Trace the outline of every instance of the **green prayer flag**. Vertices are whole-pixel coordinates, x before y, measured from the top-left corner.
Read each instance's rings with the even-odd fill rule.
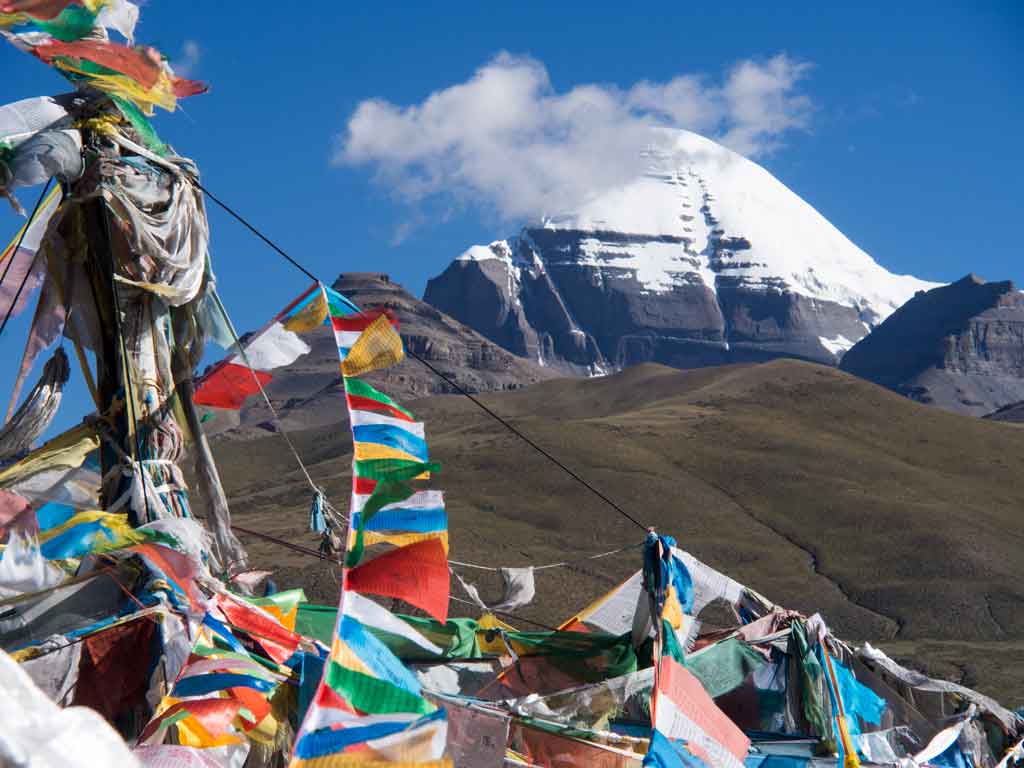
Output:
[[[344,667],[331,660],[323,682],[356,709],[369,714],[411,713],[420,714],[428,714],[435,711],[436,707],[426,700],[390,683]]]
[[[344,380],[346,394],[356,397],[360,397],[372,400],[388,406],[395,409],[409,417],[411,420],[415,418],[412,413],[401,406],[390,397],[376,389],[371,385],[360,379],[353,377],[345,377]]]
[[[730,638],[689,657],[684,661],[684,666],[697,677],[712,698],[717,698],[741,686],[750,674],[765,665],[766,661],[763,656],[738,639]]]
[[[382,482],[398,482],[410,480],[426,472],[440,473],[440,465],[436,463],[426,463],[408,459],[368,459],[355,462],[355,473],[357,477],[372,479]]]

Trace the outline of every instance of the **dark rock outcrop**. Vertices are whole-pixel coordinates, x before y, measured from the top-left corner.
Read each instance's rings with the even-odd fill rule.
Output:
[[[892,389],[920,402],[935,405],[948,410],[979,416],[1024,399],[1024,295],[1009,281],[988,283],[974,275],[969,275],[955,283],[919,293],[846,353],[841,363],[842,369]]]

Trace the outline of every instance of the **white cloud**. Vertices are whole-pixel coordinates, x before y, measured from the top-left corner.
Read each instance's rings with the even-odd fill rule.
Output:
[[[172,62],[171,66],[175,74],[181,77],[191,77],[199,63],[201,56],[201,49],[197,41],[190,39],[183,42],[181,54],[177,59]]]
[[[505,219],[533,218],[570,209],[585,199],[634,176],[640,168],[640,150],[666,141],[666,128],[686,128],[715,138],[744,155],[759,157],[776,150],[787,133],[807,127],[813,104],[798,88],[811,66],[782,54],[762,62],[740,61],[718,83],[702,75],[684,74],[662,83],[642,81],[626,89],[593,83],[557,93],[541,61],[502,53],[475,73],[468,81],[434,92],[421,103],[403,107],[379,98],[360,102],[339,139],[333,160],[336,164],[369,166],[375,170],[375,179],[404,201],[416,203],[438,198],[493,209]]]

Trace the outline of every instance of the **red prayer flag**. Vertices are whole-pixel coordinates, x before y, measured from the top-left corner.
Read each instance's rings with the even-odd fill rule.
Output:
[[[173,92],[177,98],[184,98],[205,93],[209,91],[209,87],[205,82],[178,77],[175,77],[172,82]]]
[[[240,700],[232,698],[219,698],[214,698],[190,700],[179,702],[171,706],[148,724],[138,739],[138,743],[142,744],[156,732],[161,722],[184,710],[194,717],[210,735],[216,737],[224,733],[239,711],[242,705]]]
[[[353,477],[353,493],[361,495],[367,495],[372,494],[377,484],[377,479],[360,477]]]
[[[196,389],[193,399],[194,404],[233,410],[239,410],[247,398],[259,391],[259,386],[264,386],[271,381],[272,375],[263,371],[252,370],[246,366],[233,363],[223,363],[201,379]]]
[[[138,554],[186,594],[193,609],[198,612],[202,610],[202,602],[195,584],[196,570],[191,560],[186,556],[168,547],[156,544],[139,544],[128,549]]]
[[[230,695],[237,700],[253,715],[253,719],[249,720],[243,716],[243,725],[248,731],[257,726],[272,710],[266,694],[247,687],[233,687],[227,689]]]
[[[383,413],[390,417],[411,422],[415,420],[400,409],[388,404],[369,398],[347,394],[346,397],[348,406],[350,411],[357,411],[359,410]]]
[[[258,608],[246,605],[239,601],[221,595],[217,596],[217,605],[223,612],[231,625],[249,632],[255,641],[259,643],[273,660],[279,663],[284,663],[294,654],[298,646],[300,638]]]
[[[82,40],[70,42],[52,40],[33,48],[33,54],[50,64],[57,56],[79,61],[86,60],[115,71],[128,77],[148,90],[157,84],[162,68],[160,56],[154,49],[132,48],[115,42],[92,40]]]
[[[3,11],[7,13],[25,13],[33,18],[46,21],[56,18],[66,7],[72,4],[73,0],[13,0],[3,3]]]
[[[692,673],[670,657],[661,657],[657,680],[657,693],[654,699],[654,725],[663,735],[687,741],[689,748],[712,755],[710,764],[732,764],[741,767],[749,749],[750,740],[718,707],[699,681]]]
[[[315,706],[322,708],[331,708],[354,714],[359,713],[345,699],[327,685],[323,684],[316,692],[313,702]]]
[[[439,621],[444,622],[447,618],[450,584],[446,553],[439,539],[430,539],[387,552],[371,560],[345,572],[344,588],[360,592],[401,599],[422,609]]]
[[[363,312],[331,318],[333,328],[337,331],[362,332],[382,315],[386,316],[393,327],[398,331],[400,322],[394,312],[388,309],[383,310],[368,310]]]

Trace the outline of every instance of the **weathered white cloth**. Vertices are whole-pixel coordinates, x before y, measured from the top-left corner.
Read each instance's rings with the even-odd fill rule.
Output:
[[[82,643],[69,641],[62,635],[52,635],[36,647],[46,654],[22,662],[21,666],[29,675],[38,687],[53,701],[63,706],[71,702],[78,677],[78,672],[82,648]]]
[[[58,348],[46,364],[39,380],[24,402],[0,431],[0,459],[10,458],[27,451],[49,426],[61,402],[63,388],[71,374],[67,357],[62,348]]]
[[[504,584],[502,598],[496,603],[489,606],[482,599],[476,586],[467,582],[456,572],[452,572],[474,604],[484,611],[502,611],[507,612],[528,604],[535,595],[534,570],[532,566],[523,568],[499,568]]]
[[[535,598],[534,568],[532,566],[521,568],[499,568],[504,584],[504,588],[501,600],[490,608],[493,610],[504,611],[511,611],[528,604]]]

